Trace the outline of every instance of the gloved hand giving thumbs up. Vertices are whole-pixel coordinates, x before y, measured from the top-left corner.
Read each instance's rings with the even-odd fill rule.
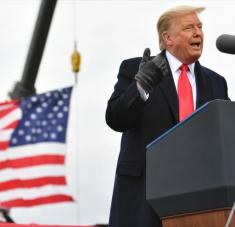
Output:
[[[144,51],[142,59],[140,63],[138,72],[135,76],[136,81],[137,81],[142,88],[148,93],[152,90],[155,85],[162,81],[163,77],[162,73],[159,67],[154,63],[153,59],[151,59],[150,54],[150,49],[148,48],[147,47]]]

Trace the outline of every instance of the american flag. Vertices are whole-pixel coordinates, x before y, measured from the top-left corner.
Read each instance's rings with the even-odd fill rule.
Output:
[[[68,118],[70,98],[72,88],[70,87],[29,97],[20,101],[11,101],[0,104],[0,206],[11,208],[12,207],[22,207],[33,206],[52,203],[74,201],[69,192],[66,182],[65,164],[66,146],[66,131]]]

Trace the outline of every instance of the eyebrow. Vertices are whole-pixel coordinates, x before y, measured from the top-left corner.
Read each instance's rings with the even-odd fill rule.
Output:
[[[194,26],[195,24],[190,21],[191,22],[186,22],[182,25],[185,26]],[[204,24],[201,22],[196,23],[197,26],[201,26]]]

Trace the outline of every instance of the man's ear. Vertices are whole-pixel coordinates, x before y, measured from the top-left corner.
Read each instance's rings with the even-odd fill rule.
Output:
[[[162,34],[162,40],[165,46],[165,47],[170,46],[172,46],[173,42],[170,35],[167,31],[164,31]]]

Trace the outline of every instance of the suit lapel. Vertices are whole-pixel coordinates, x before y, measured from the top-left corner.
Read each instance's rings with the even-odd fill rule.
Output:
[[[171,71],[164,52],[162,52],[153,59],[156,65],[160,68],[162,73],[164,77],[163,81],[159,84],[159,87],[166,98],[175,119],[177,121],[179,120],[179,116],[178,111],[179,113],[178,100],[178,96]],[[195,63],[195,67],[196,87],[197,91],[196,104],[196,108],[198,108],[213,98],[213,91],[209,78],[204,71],[203,68],[198,61]]]
[[[197,95],[196,108],[198,108],[207,102],[211,100],[212,100],[213,96],[213,90],[208,76],[206,76],[205,72],[204,72],[202,67],[198,61],[195,64],[195,75],[196,79]]]
[[[164,78],[163,81],[159,84],[159,88],[161,89],[163,93],[166,98],[174,117],[177,122],[178,120],[178,97],[172,74],[168,63],[166,59],[165,54],[166,53],[162,52],[153,59],[154,63],[160,68],[162,73],[163,73]]]

